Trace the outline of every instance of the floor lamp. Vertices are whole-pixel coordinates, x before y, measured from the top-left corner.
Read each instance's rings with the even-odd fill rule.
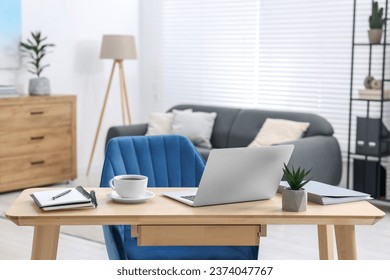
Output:
[[[129,125],[131,122],[131,117],[125,81],[125,77],[123,67],[123,60],[128,59],[136,59],[136,54],[135,41],[134,36],[126,35],[103,35],[100,58],[105,59],[113,59],[112,68],[107,87],[103,105],[100,116],[90,157],[88,166],[86,174],[88,177],[90,169],[99,133],[105,109],[109,93],[114,72],[116,66],[117,64],[119,69],[120,91],[121,97],[122,119],[124,126],[127,120]]]

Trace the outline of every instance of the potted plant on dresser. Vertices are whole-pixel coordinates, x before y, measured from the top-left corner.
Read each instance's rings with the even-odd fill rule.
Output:
[[[29,95],[50,95],[50,84],[49,80],[45,77],[41,77],[42,71],[50,64],[43,64],[43,59],[46,55],[48,49],[55,46],[55,44],[45,43],[47,37],[43,37],[40,31],[35,32],[31,32],[31,39],[27,39],[27,42],[20,42],[21,52],[27,54],[30,59],[28,62],[28,71],[37,76],[29,80]]]
[[[372,5],[371,15],[369,17],[369,25],[370,29],[368,31],[369,42],[372,44],[378,44],[381,42],[382,32],[382,28],[384,23],[383,14],[383,8],[379,8],[378,2],[373,2]]]
[[[286,211],[298,212],[305,211],[307,207],[307,194],[303,187],[307,183],[312,179],[305,180],[305,179],[311,170],[306,171],[305,169],[298,168],[296,171],[293,166],[291,171],[284,163],[283,173],[285,179],[290,186],[282,190],[282,209]]]

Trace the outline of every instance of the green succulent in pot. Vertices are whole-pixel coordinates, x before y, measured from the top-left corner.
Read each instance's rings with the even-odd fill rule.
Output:
[[[286,211],[297,212],[305,211],[307,207],[307,193],[303,188],[311,179],[305,180],[311,171],[311,169],[307,171],[302,168],[295,169],[292,166],[291,170],[284,164],[283,172],[285,180],[286,180],[290,187],[283,189],[282,194],[282,209]]]
[[[371,15],[369,17],[369,25],[370,29],[368,30],[369,42],[372,44],[378,44],[381,42],[382,32],[383,32],[382,28],[384,23],[383,12],[383,8],[379,8],[379,5],[377,1],[376,1],[372,3]]]
[[[285,163],[284,165],[283,172],[285,179],[288,183],[289,184],[291,189],[294,190],[298,190],[300,189],[312,179],[309,179],[305,181],[304,181],[311,171],[311,169],[307,171],[305,169],[301,169],[300,166],[296,171],[292,165],[292,170],[289,169]]]
[[[370,29],[382,29],[384,23],[383,14],[383,8],[379,8],[379,5],[377,1],[373,2],[372,7],[371,15],[369,17],[369,23]]]

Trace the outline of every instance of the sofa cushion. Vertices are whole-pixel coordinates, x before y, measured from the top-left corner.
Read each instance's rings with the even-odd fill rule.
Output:
[[[179,105],[175,106],[168,111],[172,111],[173,109],[182,110],[192,108],[195,113],[195,111],[210,112],[216,112],[217,114],[214,125],[213,130],[210,141],[213,148],[224,148],[228,147],[228,136],[229,138],[231,128],[235,119],[240,111],[240,109],[236,108],[220,107],[216,106],[198,105],[188,104]]]
[[[210,138],[212,133],[215,120],[217,114],[214,112],[209,113],[207,112],[192,112],[173,110],[173,114],[172,133],[182,135],[187,137],[196,145],[200,147],[211,148]]]
[[[173,113],[171,112],[164,113],[158,112],[151,112],[149,115],[149,120],[148,127],[147,131],[145,135],[157,135],[170,134],[172,133]],[[183,111],[193,112],[192,111],[192,109],[187,109]]]
[[[254,139],[267,118],[282,119],[286,119],[299,122],[308,122],[311,124],[303,136],[304,137],[317,135],[332,136],[333,134],[333,129],[329,122],[323,118],[317,115],[308,113],[289,112],[277,111],[270,111],[250,109],[242,109],[237,116],[232,126],[228,141],[228,147],[247,147]]]
[[[281,119],[275,119],[267,118],[265,122],[258,133],[255,138],[248,146],[249,147],[268,146],[289,141],[293,141],[301,138],[304,132],[306,131],[310,124],[309,122],[297,122],[289,120]]]
[[[172,131],[173,113],[169,112],[170,113],[151,112],[149,115],[149,120],[148,127],[146,135],[155,135],[170,134]]]

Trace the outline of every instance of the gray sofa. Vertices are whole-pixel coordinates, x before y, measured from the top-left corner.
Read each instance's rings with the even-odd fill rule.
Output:
[[[303,122],[310,122],[310,126],[301,139],[287,143],[293,143],[295,147],[288,166],[301,167],[307,169],[312,169],[311,174],[314,180],[334,185],[338,185],[340,181],[342,169],[341,152],[338,142],[333,135],[334,131],[330,123],[325,119],[320,116],[314,114],[280,111],[270,111],[254,109],[245,109],[200,105],[187,104],[175,106],[168,111],[175,109],[180,110],[192,108],[195,111],[212,112],[216,112],[217,114],[211,138],[212,148],[246,147],[255,138],[266,118],[272,118],[285,119]],[[107,136],[107,141],[113,137],[120,136],[143,135],[147,132],[148,123],[123,126],[116,126],[109,129]],[[202,155],[207,161],[209,150],[204,148],[197,148]]]

